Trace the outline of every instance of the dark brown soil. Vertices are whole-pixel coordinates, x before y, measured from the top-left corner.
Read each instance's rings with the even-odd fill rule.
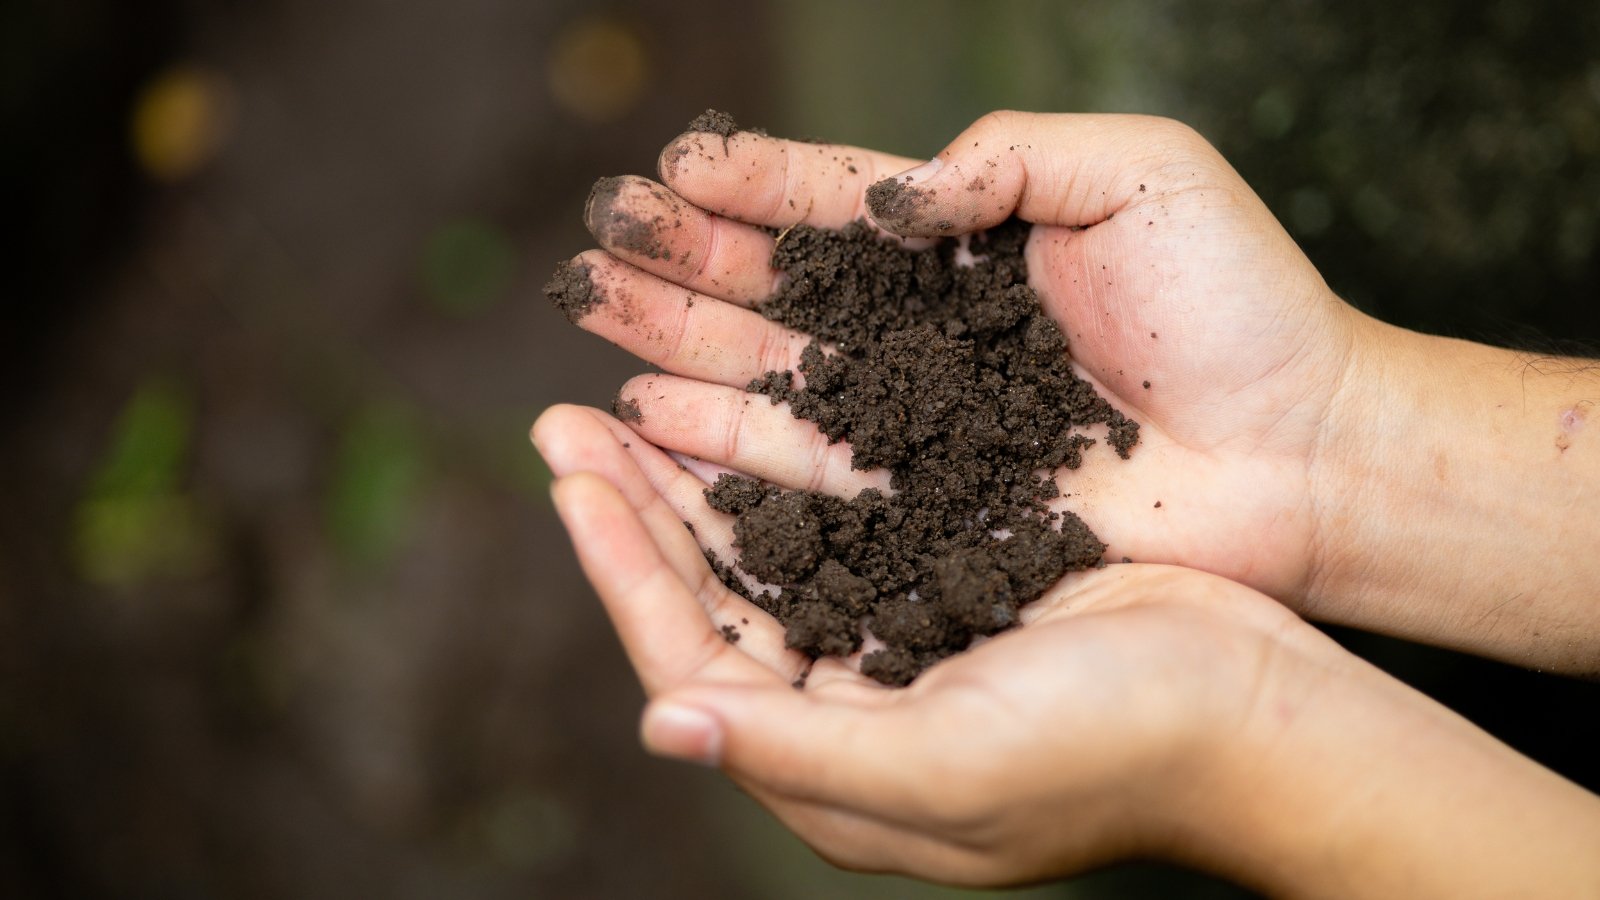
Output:
[[[554,274],[543,289],[545,295],[572,323],[577,323],[605,299],[595,287],[590,276],[590,266],[564,261],[559,264]]]
[[[685,131],[690,134],[699,133],[721,136],[724,153],[727,152],[729,139],[735,134],[743,132],[763,136],[769,135],[764,129],[743,127],[738,124],[731,114],[708,108],[704,113],[692,120]],[[688,145],[680,143],[675,150],[679,159],[690,152]]]
[[[690,122],[686,129],[687,132],[713,134],[726,138],[742,130],[730,114],[712,109],[708,109]]]
[[[638,424],[643,422],[642,412],[636,400],[629,398],[624,398],[620,393],[613,399],[613,413],[619,421]]]
[[[855,653],[863,645],[862,624],[886,646],[863,657],[862,672],[889,685],[906,685],[927,666],[963,649],[975,638],[1015,626],[1019,610],[1071,570],[1099,565],[1105,547],[1076,515],[1050,513],[1045,504],[1059,493],[1050,471],[1076,468],[1093,440],[1081,432],[1086,425],[1107,424],[1111,446],[1124,459],[1138,438],[1138,428],[1071,372],[1065,340],[1028,285],[1022,251],[1028,226],[1014,221],[970,241],[979,262],[968,269],[955,265],[956,240],[919,252],[906,251],[857,222],[836,233],[799,225],[783,237],[773,263],[788,275],[785,289],[759,308],[764,315],[817,337],[803,354],[798,373],[770,372],[748,386],[816,424],[832,440],[849,440],[856,469],[887,468],[893,494],[868,489],[851,500],[775,488],[726,474],[707,492],[709,506],[735,516],[736,566],[773,589],[750,593],[729,566],[710,556],[722,581],[786,624],[788,646],[814,657]]]

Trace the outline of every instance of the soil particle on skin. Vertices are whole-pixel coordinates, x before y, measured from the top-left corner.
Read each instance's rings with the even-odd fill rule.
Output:
[[[613,399],[613,413],[621,422],[638,424],[643,422],[642,412],[636,400],[629,398],[624,398],[620,393]]]
[[[737,644],[742,636],[736,627],[730,624],[725,624],[719,629],[725,641],[731,644]]]
[[[712,134],[727,138],[741,130],[733,116],[728,113],[712,109],[708,109],[688,124],[686,131],[692,133],[705,133]]]
[[[554,274],[544,287],[543,292],[556,308],[564,314],[568,320],[576,324],[604,301],[604,297],[595,287],[592,280],[590,267],[586,264],[564,261],[559,264]]]
[[[686,129],[686,133],[699,133],[721,136],[726,153],[729,139],[734,135],[743,132],[765,137],[769,134],[762,128],[748,128],[740,126],[731,114],[713,109],[708,109],[690,122]]]
[[[593,186],[585,208],[585,221],[591,232],[607,249],[624,251],[653,259],[672,260],[671,252],[663,243],[660,237],[667,223],[664,216],[658,215],[647,218],[638,215],[619,199],[632,180],[624,177],[602,177]],[[646,188],[657,194],[658,198],[670,203],[670,199],[663,196],[658,188],[651,186]]]
[[[1050,512],[1046,504],[1060,494],[1052,473],[1081,465],[1083,451],[1095,443],[1082,429],[1104,424],[1112,450],[1126,459],[1139,429],[1072,372],[1065,339],[1026,283],[1026,225],[1015,221],[971,238],[972,267],[957,266],[955,240],[914,252],[877,237],[863,221],[834,232],[798,225],[775,250],[773,265],[787,274],[786,288],[758,309],[764,316],[814,336],[798,366],[805,387],[789,372],[767,372],[748,386],[815,424],[830,440],[850,442],[855,469],[887,468],[893,493],[867,489],[852,499],[775,488],[747,478],[723,474],[705,494],[711,508],[732,515],[739,569],[775,588],[750,599],[786,626],[786,645],[813,657],[854,653],[861,647],[863,626],[886,645],[862,658],[862,672],[889,685],[906,685],[926,667],[967,647],[974,638],[1016,626],[1020,610],[1070,571],[1101,565],[1105,546],[1076,514]],[[734,569],[714,560],[713,570],[738,593],[751,596]]]
[[[903,230],[917,222],[924,210],[932,203],[934,196],[932,191],[908,184],[892,177],[875,182],[866,190],[866,203],[874,219],[892,230]]]

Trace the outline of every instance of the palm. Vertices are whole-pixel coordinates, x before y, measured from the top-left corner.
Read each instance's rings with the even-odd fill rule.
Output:
[[[1315,440],[1344,359],[1338,308],[1318,275],[1259,203],[1227,208],[1205,203],[1204,192],[1191,190],[1159,195],[1149,192],[1114,218],[1083,230],[1039,226],[1029,247],[1030,272],[1048,311],[1060,321],[1082,370],[1116,405],[1143,424],[1141,446],[1127,465],[1098,464],[1061,477],[1070,503],[1112,543],[1112,553],[1200,568],[1248,583],[1281,597],[1300,591],[1312,526],[1305,504]]]
[[[1025,611],[1024,625],[935,666],[905,690],[885,689],[836,658],[811,662],[783,646],[782,626],[718,584],[702,558],[694,536],[725,548],[727,521],[700,500],[705,482],[598,411],[556,406],[537,423],[534,438],[558,475],[557,502],[580,555],[649,694],[691,704],[706,692],[718,693],[718,708],[742,707],[753,721],[738,727],[724,765],[746,788],[825,855],[847,865],[891,846],[902,865],[941,880],[980,882],[1048,877],[1141,849],[1128,843],[1149,824],[1105,811],[1113,796],[1135,785],[1175,804],[1199,777],[1209,740],[1245,727],[1264,661],[1299,621],[1268,598],[1211,575],[1163,566],[1120,566],[1073,575]],[[1028,772],[1054,772],[1062,776],[1043,785]],[[790,683],[810,670],[804,693]],[[737,644],[724,640],[724,627],[739,632]],[[1025,823],[1055,821],[1046,831]],[[1062,808],[1083,811],[1062,819]]]

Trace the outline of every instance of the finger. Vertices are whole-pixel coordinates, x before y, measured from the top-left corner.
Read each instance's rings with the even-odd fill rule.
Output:
[[[557,405],[545,411],[534,424],[531,438],[557,478],[583,471],[600,475],[623,495],[644,523],[664,557],[687,585],[695,586],[708,572],[698,543],[683,523],[688,516],[680,517],[647,478],[632,453],[632,433],[618,423],[616,432],[606,425],[604,413],[579,406]],[[694,513],[695,534],[711,532],[727,517],[707,507]],[[661,452],[638,441],[640,455],[652,452],[670,465]],[[684,472],[677,473],[686,478],[693,478]]]
[[[682,756],[670,730],[655,727],[687,715],[713,722],[717,736],[716,759],[730,775],[781,795],[806,802],[844,808],[894,824],[928,825],[944,818],[930,798],[940,792],[918,778],[927,772],[919,763],[929,737],[895,700],[905,692],[873,691],[878,702],[847,702],[832,694],[732,685],[715,685],[701,679],[653,702],[647,710],[643,728],[647,743],[656,752],[671,756]]]
[[[622,390],[623,395],[637,399],[643,417],[632,428],[651,443],[720,464],[786,488],[826,493],[849,499],[868,486],[889,492],[889,476],[885,470],[860,471],[852,468],[849,444],[832,442],[811,423],[794,417],[786,404],[773,405],[767,397],[731,388],[672,376],[651,375],[634,378]]]
[[[703,496],[706,484],[680,468],[663,453],[599,410],[559,405],[546,411],[534,425],[534,439],[557,477],[583,471],[599,475],[619,491],[634,509],[665,559],[708,614],[720,635],[791,682],[809,661],[802,654],[786,649],[784,627],[744,598],[727,589],[706,563],[702,543],[724,562],[733,560],[731,517],[709,508]]]
[[[997,111],[978,120],[930,161],[871,185],[865,199],[874,220],[889,233],[926,236],[972,232],[997,225],[1014,215],[1038,224],[1078,227],[1093,226],[1139,201],[1158,202],[1159,197],[1222,171],[1240,180],[1194,130],[1170,120],[1146,116],[1042,114]]]
[[[585,222],[600,246],[621,260],[694,291],[748,307],[773,294],[779,274],[770,267],[775,239],[763,230],[713,214],[691,204],[660,184],[635,176],[603,178],[596,182],[585,207]]]
[[[755,312],[690,291],[644,272],[602,251],[592,250],[561,266],[545,293],[581,327],[608,340],[645,361],[687,377],[740,387],[769,371],[794,369],[810,337],[767,320]]]
[[[687,586],[662,556],[638,515],[617,490],[596,474],[581,473],[558,479],[551,487],[556,509],[570,535],[585,574],[597,592],[647,693],[653,695],[694,678],[734,684],[783,684],[778,675],[726,642]]]
[[[906,827],[890,824],[847,809],[803,802],[767,791],[754,784],[744,784],[744,789],[823,859],[836,867],[863,873],[908,875],[949,884],[992,884],[1005,879],[1005,873],[995,870],[993,859],[984,854]]]
[[[664,183],[689,202],[723,216],[758,225],[781,228],[800,223],[834,230],[866,216],[864,197],[867,186],[918,161],[854,147],[789,141],[742,131],[727,137],[691,132],[674,139],[662,152],[658,167]]]

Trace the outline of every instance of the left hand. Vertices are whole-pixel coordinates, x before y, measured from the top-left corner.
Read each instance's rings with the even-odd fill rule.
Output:
[[[817,660],[803,692],[791,687],[810,661],[783,646],[783,626],[722,586],[706,565],[696,537],[730,560],[731,518],[707,508],[702,495],[707,483],[605,414],[580,407],[554,407],[535,424],[534,439],[556,475],[554,501],[651,701],[642,725],[645,743],[656,753],[721,767],[828,860],[851,869],[897,872],[957,884],[1009,884],[1062,875],[1137,853],[1179,858],[1215,815],[1219,789],[1249,767],[1258,709],[1273,708],[1287,687],[1343,665],[1344,652],[1266,596],[1212,575],[1164,566],[1119,565],[1071,576],[1024,610],[1024,625],[936,665],[906,689],[885,689],[837,658]],[[739,631],[737,644],[723,638],[723,625]]]

